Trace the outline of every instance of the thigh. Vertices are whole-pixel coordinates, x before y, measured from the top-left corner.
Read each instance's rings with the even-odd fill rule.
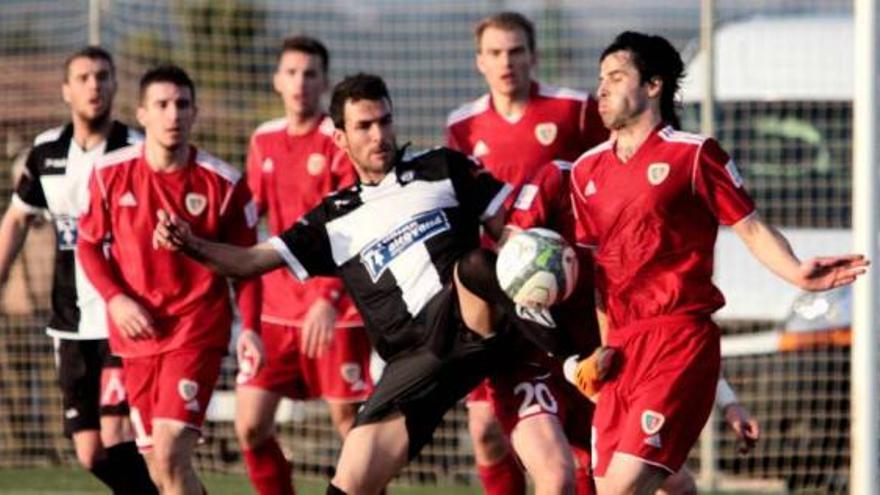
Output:
[[[357,426],[350,431],[344,442],[333,480],[333,484],[347,493],[370,494],[378,494],[403,467],[408,459],[408,435],[405,420],[401,415],[396,414],[377,422]]]
[[[258,387],[246,385],[241,385],[236,388],[236,400],[235,423],[237,428],[242,427],[270,427],[274,424],[274,420],[278,405],[282,397],[280,394]]]
[[[526,469],[537,482],[546,477],[550,477],[559,472],[574,473],[574,463],[570,446],[558,417],[553,415],[534,415],[521,420],[511,434],[511,441],[514,448]]]
[[[130,410],[129,416],[138,449],[142,452],[149,452],[152,448],[152,422],[155,402],[156,382],[159,372],[159,360],[157,356],[148,356],[144,357],[131,357],[123,358],[123,377]]]
[[[624,493],[645,494],[654,494],[661,486],[670,473],[664,468],[652,465],[643,460],[617,451],[612,457],[605,475],[596,480],[599,495],[608,495]]]
[[[84,340],[59,339],[55,338],[56,361],[59,387],[62,393],[62,400],[64,411],[64,431],[67,436],[71,436],[78,432],[86,430],[98,430],[100,426],[99,401],[99,388],[101,376],[102,363],[97,352],[97,341]]]

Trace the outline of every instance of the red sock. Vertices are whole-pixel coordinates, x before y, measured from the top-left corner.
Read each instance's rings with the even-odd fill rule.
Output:
[[[525,495],[526,491],[526,485],[525,476],[519,464],[512,453],[508,453],[504,458],[495,464],[483,466],[479,465],[477,466],[479,477],[483,486],[485,495]]]
[[[291,476],[291,467],[280,448],[276,440],[273,436],[254,449],[243,450],[244,458],[250,480],[259,495],[294,495],[295,491],[293,487]]]
[[[577,467],[575,471],[575,481],[576,495],[596,495],[596,490],[593,477],[589,474],[589,469],[584,467]]]

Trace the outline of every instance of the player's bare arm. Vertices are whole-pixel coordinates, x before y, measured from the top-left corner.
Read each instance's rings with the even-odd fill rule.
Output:
[[[263,274],[284,264],[280,254],[267,242],[248,247],[244,247],[205,240],[194,235],[188,223],[175,216],[160,212],[159,221],[154,232],[154,245],[173,250],[178,250],[208,266],[218,274],[234,278],[247,278]]]
[[[758,260],[777,275],[796,286],[808,291],[820,291],[848,285],[865,272],[869,261],[861,254],[852,254],[813,258],[801,261],[796,256],[786,238],[774,228],[766,223],[756,212],[734,224],[732,228]]]
[[[36,217],[20,208],[10,205],[0,222],[0,286],[4,285],[8,278],[9,271],[15,258],[20,251],[23,245],[30,226]]]

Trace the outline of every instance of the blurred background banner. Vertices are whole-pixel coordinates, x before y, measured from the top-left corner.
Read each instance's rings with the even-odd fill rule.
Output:
[[[160,1],[144,0],[2,0],[0,10],[0,207],[9,204],[18,158],[39,132],[67,121],[67,111],[60,94],[63,58],[80,46],[95,41],[115,54],[119,85],[115,115],[132,124],[139,76],[159,61],[182,65],[195,79],[200,112],[194,141],[214,154],[241,168],[250,134],[258,123],[282,115],[283,109],[270,83],[282,37],[302,32],[322,39],[331,50],[331,80],[361,70],[385,76],[393,96],[399,139],[420,148],[441,144],[447,112],[486,91],[474,64],[473,24],[484,15],[503,9],[519,10],[533,20],[537,29],[540,81],[593,92],[596,86],[599,54],[620,30],[637,30],[664,35],[683,52],[689,73],[680,96],[684,130],[700,132],[702,115],[711,115],[715,135],[734,158],[765,218],[782,227],[802,256],[851,250],[853,9],[851,0],[617,1],[570,0],[518,1],[488,0]],[[763,424],[763,439],[749,457],[738,457],[734,440],[717,418],[710,424],[711,457],[692,455],[690,466],[705,484],[763,490],[847,491],[849,461],[850,291],[809,298],[778,281],[752,260],[730,232],[720,232],[715,274],[729,304],[718,315],[725,332],[725,372],[742,400]],[[49,225],[33,229],[0,300],[0,467],[75,464],[70,442],[61,435],[61,400],[56,385],[51,340],[43,334],[49,299],[53,234]],[[292,460],[299,475],[325,476],[332,467],[339,446],[323,404],[287,403],[279,414],[282,443],[297,446]],[[474,479],[464,408],[451,411],[432,445],[402,475],[412,483],[469,483]],[[238,472],[243,470],[231,423],[234,360],[229,357],[197,457],[201,469]],[[715,3],[710,22],[715,57],[699,49],[702,5]],[[714,77],[714,99],[705,90],[706,77]]]

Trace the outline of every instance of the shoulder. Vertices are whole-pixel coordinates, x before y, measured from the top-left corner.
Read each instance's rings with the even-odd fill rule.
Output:
[[[242,172],[228,164],[222,160],[212,155],[205,151],[198,149],[195,159],[196,165],[203,169],[208,171],[232,184],[236,184],[242,177]]]
[[[127,164],[140,157],[142,150],[142,146],[139,142],[106,153],[95,161],[95,168],[103,173],[105,170]]]
[[[258,125],[253,134],[255,136],[256,136],[278,132],[284,130],[287,126],[287,121],[286,117],[281,117],[273,119],[264,122]]]
[[[451,127],[470,119],[488,110],[490,97],[487,93],[479,98],[470,102],[464,104],[450,112],[447,119],[447,127]]]
[[[588,94],[585,92],[569,88],[543,84],[537,84],[537,94],[542,97],[547,99],[580,104],[588,99]]]
[[[39,146],[55,142],[59,140],[64,132],[70,124],[64,125],[45,130],[36,136],[33,142],[33,147],[35,148]]]
[[[613,146],[613,142],[611,139],[599,144],[588,150],[578,157],[568,170],[572,171],[588,166],[604,154],[611,151]]]
[[[318,131],[321,135],[328,137],[332,137],[335,129],[335,125],[332,120],[330,116],[325,116],[319,124]]]

